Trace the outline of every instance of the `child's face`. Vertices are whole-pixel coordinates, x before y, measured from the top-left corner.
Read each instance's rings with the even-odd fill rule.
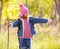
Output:
[[[24,14],[21,18],[25,19],[28,18],[28,14],[26,14],[28,13]]]
[[[29,17],[28,16],[27,12],[26,14],[24,14],[25,17]]]

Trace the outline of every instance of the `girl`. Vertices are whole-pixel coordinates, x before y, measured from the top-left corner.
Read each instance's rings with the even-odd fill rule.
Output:
[[[10,25],[14,27],[18,27],[18,33],[17,31],[19,43],[19,49],[31,49],[30,45],[31,47],[31,38],[34,37],[32,36],[36,34],[34,33],[36,33],[34,29],[34,24],[41,23],[46,23],[51,21],[47,19],[39,18],[29,17],[29,12],[27,8],[22,4],[20,4],[20,14],[19,19],[18,19],[12,23],[9,24],[10,27]]]

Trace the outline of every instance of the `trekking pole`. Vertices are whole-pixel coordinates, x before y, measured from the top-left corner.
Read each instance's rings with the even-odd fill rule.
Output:
[[[7,39],[7,49],[9,49],[9,26],[8,24],[8,28]],[[7,18],[8,23],[9,25],[9,18]]]

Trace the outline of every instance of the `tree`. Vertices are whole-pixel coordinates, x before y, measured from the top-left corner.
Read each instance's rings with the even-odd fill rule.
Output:
[[[9,1],[7,0],[0,0],[0,34],[1,32],[1,17],[2,15],[3,3]]]
[[[59,16],[59,24],[60,24],[60,0],[55,0],[55,1],[57,12]],[[59,25],[59,29],[60,29],[60,25]]]
[[[0,3],[0,34],[1,32],[1,20],[2,12],[3,0],[1,0]]]

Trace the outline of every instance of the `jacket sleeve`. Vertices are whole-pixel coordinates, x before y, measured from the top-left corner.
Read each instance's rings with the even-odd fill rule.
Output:
[[[48,19],[40,18],[36,18],[32,17],[32,20],[34,24],[39,23],[47,23],[48,21]]]
[[[17,27],[19,22],[18,19],[16,21],[12,22],[12,26],[15,27]]]

